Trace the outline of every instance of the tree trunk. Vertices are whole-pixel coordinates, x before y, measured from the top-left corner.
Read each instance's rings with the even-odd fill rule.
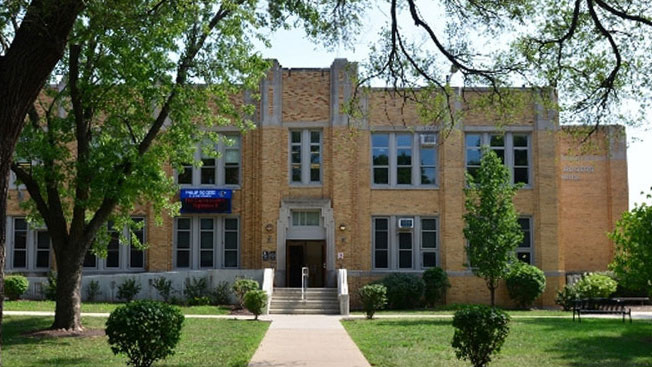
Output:
[[[490,288],[491,300],[491,306],[494,307],[495,305],[495,288],[493,287]]]
[[[6,202],[9,177],[9,166],[3,156],[0,159],[0,238],[0,342],[2,339],[2,318],[4,294],[4,275],[5,253],[6,227],[6,216],[7,200]],[[0,366],[2,366],[2,362],[1,353],[0,354]]]
[[[78,331],[82,330],[81,315],[81,285],[83,264],[82,260],[85,253],[80,256],[72,252],[77,250],[61,251],[62,254],[55,253],[57,261],[57,280],[56,299],[55,318],[51,329],[64,329]]]

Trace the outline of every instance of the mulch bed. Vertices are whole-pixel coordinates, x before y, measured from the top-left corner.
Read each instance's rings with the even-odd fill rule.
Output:
[[[243,308],[239,308],[234,306],[231,310],[229,314],[230,315],[250,316],[253,316],[253,314],[247,310]]]
[[[72,337],[89,338],[105,336],[105,329],[84,329],[80,331],[79,330],[57,329],[46,329],[42,330],[30,331],[22,334],[22,336],[30,337],[35,338],[61,338]]]

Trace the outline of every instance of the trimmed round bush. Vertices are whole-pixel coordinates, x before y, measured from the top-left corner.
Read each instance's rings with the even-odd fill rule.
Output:
[[[244,307],[252,313],[254,314],[256,320],[266,307],[268,298],[266,292],[262,290],[254,289],[256,290],[251,290],[245,293],[243,301],[244,301]]]
[[[387,289],[384,285],[380,284],[367,284],[359,289],[358,293],[361,298],[361,301],[363,305],[363,310],[365,311],[367,319],[372,319],[376,311],[384,308],[387,303]]]
[[[555,303],[561,306],[564,311],[569,311],[573,308],[574,302],[580,298],[577,290],[575,286],[570,284],[566,284],[563,289],[558,291],[555,299]]]
[[[514,300],[519,307],[524,308],[531,306],[535,299],[539,297],[544,292],[546,285],[546,281],[545,274],[537,267],[518,261],[510,270],[506,277],[506,284],[510,298]]]
[[[419,306],[421,298],[423,294],[424,282],[419,276],[413,274],[401,273],[393,273],[382,279],[379,283],[384,285],[387,289],[388,306],[392,309],[404,309],[415,308]]]
[[[4,279],[4,291],[6,296],[11,300],[16,300],[20,298],[27,290],[29,285],[27,278],[21,275],[7,275]]]
[[[579,297],[583,299],[590,298],[606,298],[616,291],[618,283],[608,276],[596,273],[592,273],[585,276],[577,282],[574,286],[578,293]]]
[[[446,294],[446,290],[451,286],[446,273],[444,270],[438,267],[436,267],[427,269],[423,274],[424,288],[424,299],[427,305],[431,307],[438,303],[443,303]]]
[[[499,309],[482,305],[474,305],[470,306],[466,306],[456,312],[453,319],[454,335],[452,341],[452,345],[455,350],[456,358],[463,360],[468,360],[472,363],[474,367],[484,367],[490,362],[493,355],[499,353],[509,332],[509,316],[503,311]]]
[[[235,280],[232,286],[232,291],[236,296],[241,307],[245,307],[244,304],[244,297],[247,292],[253,290],[259,290],[259,284],[256,280],[244,278],[240,278]]]
[[[178,343],[180,338],[184,317],[178,308],[165,303],[147,300],[141,300],[128,303],[115,309],[110,315],[106,323],[106,333],[108,337],[108,341],[114,354],[125,354],[129,360],[128,364],[135,367],[149,367],[156,361],[165,358],[170,355],[174,354],[174,349]]]

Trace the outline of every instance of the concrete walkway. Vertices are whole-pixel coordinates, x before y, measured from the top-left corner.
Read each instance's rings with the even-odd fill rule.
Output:
[[[252,367],[287,366],[300,366],[323,367],[331,366],[350,367],[369,367],[370,365],[340,323],[341,315],[269,315],[272,323],[263,340],[248,366]]]

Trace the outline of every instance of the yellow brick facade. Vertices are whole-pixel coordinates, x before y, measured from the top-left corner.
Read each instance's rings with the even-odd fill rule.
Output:
[[[287,240],[292,228],[288,214],[295,210],[320,210],[324,237],[325,284],[334,287],[335,269],[347,268],[354,303],[356,288],[393,271],[373,269],[372,218],[376,216],[436,217],[438,222],[438,265],[448,272],[452,285],[447,295],[447,303],[488,303],[489,294],[482,280],[474,277],[465,265],[465,258],[462,215],[464,210],[465,135],[470,133],[515,132],[529,136],[531,185],[520,190],[514,201],[520,214],[532,219],[533,262],[547,274],[548,286],[538,305],[553,305],[556,290],[563,286],[567,272],[605,270],[613,254],[613,246],[604,233],[613,229],[616,220],[627,207],[627,170],[623,130],[612,127],[601,129],[591,136],[594,149],[589,152],[562,132],[556,115],[531,101],[515,119],[498,130],[496,117],[485,113],[470,112],[448,133],[438,135],[436,171],[437,187],[377,188],[372,183],[371,134],[375,132],[437,132],[436,128],[424,125],[419,119],[417,109],[389,91],[375,88],[362,97],[363,117],[352,119],[344,113],[342,104],[351,96],[356,66],[339,58],[327,69],[283,69],[276,63],[261,84],[261,99],[256,119],[257,128],[241,136],[241,176],[239,186],[233,190],[232,215],[239,218],[239,268],[251,269],[271,267],[276,269],[276,285],[285,285],[287,278]],[[304,129],[321,131],[321,184],[290,184],[290,131]],[[174,271],[174,218],[165,218],[161,227],[154,226],[152,209],[144,209],[148,248],[145,271]],[[18,192],[11,189],[7,215],[14,217],[24,215],[18,207]],[[510,304],[504,287],[497,292],[498,304]],[[415,261],[413,273],[421,273]],[[465,109],[460,102],[455,108]]]

